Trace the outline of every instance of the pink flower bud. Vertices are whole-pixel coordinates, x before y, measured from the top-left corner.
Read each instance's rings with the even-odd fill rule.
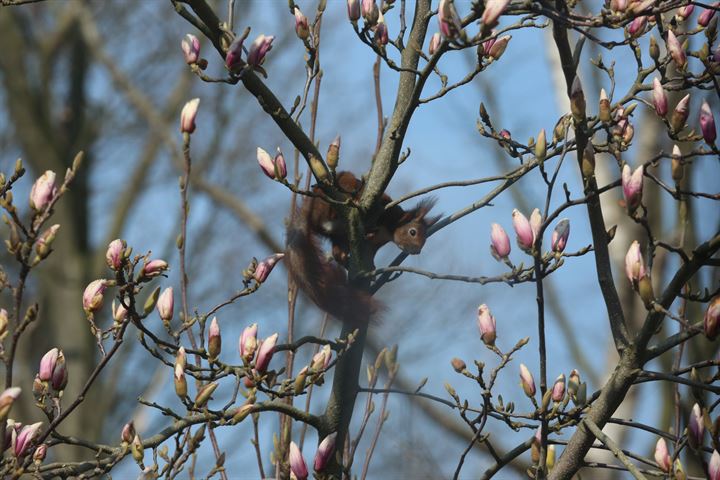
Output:
[[[127,444],[131,444],[136,434],[133,421],[126,423],[123,427],[121,431],[121,442]]]
[[[33,462],[37,465],[41,464],[44,460],[46,458],[47,452],[47,445],[45,444],[41,444],[36,448],[32,458],[33,458]]]
[[[29,447],[37,435],[42,423],[43,422],[37,422],[37,423],[27,426],[22,427],[15,440],[14,451],[15,456],[19,458],[29,453]]]
[[[243,331],[239,341],[239,349],[241,357],[246,363],[251,363],[257,349],[257,332],[258,328],[256,322],[250,326],[245,328]]]
[[[362,16],[365,22],[366,27],[374,26],[377,21],[379,17],[379,11],[375,0],[362,0],[361,10]]]
[[[374,40],[376,44],[380,47],[384,47],[388,43],[389,39],[387,24],[385,22],[384,16],[381,11],[379,14],[378,21],[375,27]]]
[[[51,380],[57,361],[59,353],[59,348],[53,348],[44,355],[41,360],[38,375],[41,381],[47,381]]]
[[[680,100],[676,106],[672,114],[670,122],[672,127],[674,131],[679,132],[684,126],[689,114],[689,106],[690,94],[688,94]]]
[[[185,377],[185,369],[187,361],[185,347],[180,347],[177,352],[174,367],[174,385],[176,393],[180,398],[185,398],[187,395],[187,381]]]
[[[184,106],[181,112],[180,128],[180,132],[183,133],[191,134],[195,131],[196,127],[195,122],[200,101],[198,97],[187,102]]]
[[[643,180],[644,167],[641,165],[631,173],[631,169],[629,165],[625,164],[622,170],[622,179],[621,179],[623,194],[628,211],[631,215],[640,206],[642,198]]]
[[[35,243],[35,249],[37,254],[39,258],[43,259],[47,257],[51,252],[51,246],[53,242],[60,227],[59,223],[50,227],[43,232],[37,239]]]
[[[263,149],[259,147],[257,149],[257,160],[262,170],[269,178],[281,180],[287,177],[287,168],[284,156],[279,148],[277,149],[277,153],[274,158],[270,156],[270,154]]]
[[[700,125],[704,140],[710,146],[714,145],[717,135],[716,127],[714,117],[707,101],[703,101],[700,111],[699,120]]]
[[[125,251],[126,245],[124,241],[120,239],[116,239],[111,242],[108,246],[106,253],[106,262],[109,268],[116,271],[121,268]]]
[[[309,35],[309,26],[307,17],[303,14],[297,6],[294,8],[295,24],[295,30],[298,37],[303,40],[307,39]]]
[[[268,257],[262,261],[258,264],[255,270],[254,277],[258,283],[262,283],[266,280],[276,264],[284,257],[284,253],[278,253]]]
[[[149,261],[145,263],[141,271],[141,277],[151,278],[159,276],[169,268],[168,264],[163,260],[159,259],[155,259]]]
[[[58,391],[63,391],[67,385],[68,377],[68,373],[67,366],[63,352],[59,351],[56,363],[52,373],[52,376],[50,380],[50,384],[54,390]]]
[[[709,8],[711,9],[704,9],[702,13],[698,17],[697,21],[699,25],[703,27],[707,27],[712,19],[715,13],[715,9]],[[716,2],[711,5],[716,8],[720,6],[720,2]]]
[[[254,40],[249,49],[247,60],[248,64],[254,67],[259,67],[264,63],[266,55],[272,48],[272,43],[274,39],[274,36],[268,36],[261,34]]]
[[[308,470],[305,462],[303,458],[302,454],[299,449],[295,442],[291,442],[289,450],[289,462],[291,471],[298,480],[306,480],[308,476]]]
[[[611,0],[610,3],[610,9],[614,12],[622,12],[626,10],[628,4],[628,0]]]
[[[228,48],[225,58],[225,64],[227,68],[231,71],[235,71],[244,65],[242,58],[243,48],[243,44],[244,38],[241,36],[237,36],[232,42]]]
[[[708,339],[713,340],[720,334],[720,294],[710,300],[709,304],[704,316],[704,333]]]
[[[351,23],[355,24],[359,19],[361,15],[360,2],[359,0],[347,0],[347,7],[348,17]]]
[[[442,38],[439,32],[435,32],[432,37],[430,41],[428,50],[430,55],[434,55],[436,53],[440,46],[442,42]]]
[[[156,308],[160,317],[164,323],[168,323],[172,320],[174,311],[174,296],[172,287],[168,287],[161,293],[158,299],[156,304]]]
[[[112,305],[112,313],[114,321],[118,323],[122,323],[125,319],[127,315],[127,309],[119,302],[116,304],[115,300],[113,300]]]
[[[686,19],[691,15],[694,8],[694,5],[690,4],[679,8],[677,12],[677,16],[680,20],[684,20]]]
[[[512,213],[512,220],[514,229],[516,233],[516,240],[519,247],[524,251],[529,253],[532,249],[534,238],[533,231],[529,221],[527,219],[518,209],[514,209]]]
[[[565,395],[565,376],[566,375],[562,374],[558,377],[553,385],[552,390],[551,397],[553,401],[558,403],[562,401]]]
[[[84,310],[89,313],[97,311],[102,307],[103,299],[103,294],[107,287],[107,280],[103,279],[99,279],[91,282],[84,291],[82,300]]]
[[[483,29],[489,30],[497,25],[499,16],[504,12],[510,0],[487,0],[485,3],[485,9],[482,16]]]
[[[258,353],[254,369],[263,374],[267,369],[274,353],[275,347],[278,337],[278,333],[276,333],[261,342],[258,351]]]
[[[647,22],[647,16],[643,15],[635,18],[628,27],[628,34],[634,38],[639,36],[644,32]]]
[[[329,345],[325,345],[319,352],[314,355],[311,364],[311,368],[317,371],[323,370],[327,369],[332,359],[332,351]]]
[[[628,279],[635,287],[641,279],[646,276],[646,272],[644,262],[638,241],[633,241],[625,257],[625,268]]]
[[[287,174],[287,168],[284,156],[278,146],[276,155],[274,158],[275,176],[278,180],[282,180],[286,178]]]
[[[716,450],[714,450],[708,465],[708,476],[709,474],[708,480],[720,480],[720,453]]]
[[[688,425],[688,429],[687,436],[689,445],[695,449],[702,446],[704,433],[704,424],[702,411],[699,405],[695,403],[692,409]]]
[[[498,38],[492,45],[489,49],[487,54],[490,58],[494,60],[498,60],[502,55],[506,49],[508,44],[512,37],[509,35],[505,35],[505,36]]]
[[[672,30],[668,30],[666,42],[666,47],[669,53],[676,65],[677,69],[682,69],[686,64],[686,55],[680,43],[675,35]]]
[[[452,40],[460,36],[462,29],[462,23],[455,6],[452,0],[440,0],[438,11],[438,20],[440,32],[447,39]]]
[[[667,97],[665,92],[659,80],[656,76],[653,80],[653,104],[655,108],[657,115],[664,118],[668,111]]]
[[[507,258],[511,250],[509,238],[504,229],[498,223],[493,223],[491,226],[491,243],[490,247],[491,253],[495,259],[499,261]]]
[[[44,209],[52,200],[57,195],[57,189],[55,185],[56,175],[53,171],[48,170],[36,180],[31,189],[29,200],[30,206],[33,210],[40,211]]]
[[[5,421],[12,406],[15,401],[19,396],[21,392],[21,387],[12,387],[4,390],[0,395],[0,421]]]
[[[191,34],[187,34],[181,42],[181,47],[183,51],[186,63],[190,65],[197,63],[199,59],[200,43],[197,37]]]
[[[335,432],[323,438],[319,445],[314,460],[313,468],[316,472],[320,472],[325,469],[333,453],[334,453],[337,433]]]
[[[669,472],[672,464],[667,445],[665,439],[661,437],[657,441],[654,454],[654,458],[660,469],[665,472]]]
[[[554,230],[551,237],[551,245],[552,251],[558,253],[562,253],[566,246],[570,231],[570,224],[568,219],[563,219],[559,221]]]
[[[491,346],[495,344],[496,336],[496,321],[486,304],[482,304],[478,307],[477,324],[483,342],[487,345]]]
[[[213,317],[208,332],[208,350],[209,358],[212,360],[216,359],[219,355],[221,351],[221,346],[222,342],[220,328],[216,317]]]
[[[536,389],[533,376],[524,364],[520,364],[520,373],[521,385],[525,394],[529,397],[533,397],[536,393]]]
[[[542,217],[540,213],[539,209],[536,208],[532,211],[529,222],[533,233],[533,243],[537,239],[540,233],[540,229],[542,224]]]

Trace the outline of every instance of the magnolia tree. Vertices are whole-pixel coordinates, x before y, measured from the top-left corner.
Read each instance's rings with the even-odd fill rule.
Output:
[[[184,61],[200,83],[232,85],[240,95],[252,96],[295,149],[294,177],[289,177],[286,156],[257,148],[257,161],[268,182],[279,182],[288,211],[288,249],[257,262],[250,251],[236,249],[250,264],[231,281],[243,287],[206,311],[190,303],[186,245],[194,233],[188,229],[194,136],[202,129],[200,99],[190,99],[181,111],[178,151],[184,169],[180,179],[181,213],[177,265],[151,255],[146,248],[116,238],[106,247],[106,275],[89,283],[81,299],[88,334],[95,339],[97,362],[75,395],[62,395],[72,374],[61,344],[42,355],[30,390],[19,388],[16,353],[29,329],[43,323],[43,305],[28,297],[28,282],[53,251],[53,241],[65,233],[52,214],[84,165],[79,152],[66,173],[48,171],[29,181],[21,160],[0,179],[7,253],[0,287],[10,294],[0,316],[5,389],[0,396],[1,473],[6,479],[23,476],[91,478],[111,472],[132,457],[142,478],[189,476],[308,478],[365,478],[376,448],[382,445],[389,398],[396,394],[435,403],[461,419],[466,429],[466,447],[450,460],[452,478],[461,478],[467,459],[482,454],[480,478],[527,475],[531,478],[569,478],[622,470],[637,478],[720,478],[720,428],[717,342],[720,331],[720,298],[717,280],[705,280],[701,272],[719,266],[720,233],[716,230],[718,193],[692,189],[693,170],[717,173],[717,133],[712,104],[718,105],[720,53],[716,40],[718,4],[657,0],[618,0],[590,5],[566,2],[350,0],[342,3],[321,1],[304,13],[296,3],[264,5],[285,20],[305,49],[305,78],[289,79],[286,88],[300,93],[291,105],[284,105],[262,79],[272,77],[273,35],[256,35],[236,17],[234,0],[222,12],[204,0],[170,0],[178,19],[195,32],[178,40],[177,62]],[[501,175],[430,185],[392,201],[384,192],[401,164],[414,162],[405,139],[418,106],[441,101],[499,64],[521,30],[532,36],[551,31],[569,109],[556,120],[555,128],[524,141],[495,125],[493,110],[480,103],[476,130],[518,163]],[[535,336],[515,339],[500,319],[511,315],[486,299],[477,309],[477,346],[484,345],[491,360],[467,362],[444,351],[457,376],[443,391],[426,392],[420,376],[409,373],[417,389],[394,386],[399,370],[397,345],[379,350],[361,367],[378,321],[392,322],[392,304],[382,315],[373,295],[389,282],[413,275],[453,282],[533,286]],[[368,171],[343,174],[340,136],[321,151],[315,136],[320,91],[323,18],[330,9],[343,9],[358,41],[376,56],[373,94],[378,108],[377,141]],[[590,389],[581,368],[550,376],[546,314],[548,280],[582,257],[591,257],[606,324],[615,352],[606,379]],[[139,431],[130,420],[110,443],[63,434],[63,424],[71,415],[94,415],[86,396],[117,358],[122,342],[138,342],[171,380],[179,403],[140,400],[137,407],[160,414],[164,425],[153,431]],[[518,207],[478,235],[505,272],[494,277],[432,272],[402,265],[409,254],[418,254],[429,236],[489,207],[526,177],[542,189],[544,201],[527,216]],[[288,331],[272,332],[258,319],[245,325],[239,339],[222,339],[223,310],[262,289],[269,275],[278,275],[284,262],[290,271]],[[617,414],[638,384],[658,381],[670,386],[673,427],[643,423]],[[490,183],[491,191],[464,208],[431,219],[432,200],[405,211],[399,203],[434,191],[441,199],[447,188]],[[306,297],[342,323],[339,335],[295,336],[296,300]],[[660,121],[656,152],[643,159],[631,154],[640,112],[652,112]],[[591,244],[573,248],[567,212],[578,210],[586,218]],[[607,221],[620,215],[637,227],[623,246],[624,266],[609,251],[622,232]],[[656,220],[669,212],[642,192],[651,187],[670,200],[678,228],[662,230]],[[257,474],[226,468],[225,458],[245,449],[256,462]],[[390,115],[385,119],[379,71],[396,76]],[[443,72],[461,50],[472,52],[472,66],[456,78]],[[405,251],[387,266],[374,265],[377,248],[391,241]],[[253,442],[229,444],[221,433],[252,424]],[[629,430],[653,435],[654,454],[625,439]],[[265,421],[280,418],[271,448],[257,439]],[[602,58],[621,50],[636,62],[622,70]],[[34,407],[45,418],[35,423],[15,415],[22,404]],[[511,399],[498,394],[500,379],[520,377]],[[593,93],[582,86],[581,75],[599,75],[605,88]],[[498,433],[513,431],[523,437],[514,446],[498,448]],[[83,459],[63,459],[64,445],[83,447]],[[674,270],[656,275],[656,259],[670,257]],[[583,47],[600,53],[591,65],[579,65]],[[706,225],[690,238],[700,201]],[[321,238],[332,240],[333,261],[317,249]],[[28,200],[12,191],[24,183],[31,186]],[[223,64],[222,77],[206,74],[210,64]],[[532,347],[536,362],[513,361]],[[629,317],[636,299],[642,304],[638,322]],[[646,367],[658,359],[670,359],[659,372]],[[458,393],[458,385],[473,384],[474,396]],[[176,286],[166,278],[169,270],[181,272]],[[308,428],[317,432],[316,444],[304,441]],[[362,458],[357,445],[372,434]],[[11,9],[29,1],[8,0]],[[621,197],[620,205],[603,200]],[[309,401],[315,392],[323,401]]]

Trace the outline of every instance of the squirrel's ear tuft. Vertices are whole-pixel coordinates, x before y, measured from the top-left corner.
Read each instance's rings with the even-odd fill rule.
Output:
[[[427,197],[419,202],[416,207],[412,210],[414,218],[420,220],[425,220],[426,225],[429,221],[429,226],[436,222],[439,218],[439,216],[432,219],[424,219],[426,216],[435,205],[437,202],[437,197]]]

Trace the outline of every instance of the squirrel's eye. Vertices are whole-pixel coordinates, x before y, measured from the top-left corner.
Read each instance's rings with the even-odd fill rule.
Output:
[[[417,230],[414,228],[410,228],[408,231],[409,235],[413,237],[415,237],[417,233]]]

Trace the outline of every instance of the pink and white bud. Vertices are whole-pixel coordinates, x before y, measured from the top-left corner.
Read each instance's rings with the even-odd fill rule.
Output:
[[[335,448],[337,433],[334,432],[323,439],[320,443],[314,458],[313,468],[316,472],[320,472],[324,470],[332,456],[335,450]]]
[[[272,48],[272,43],[274,39],[274,36],[268,36],[261,34],[254,40],[249,49],[247,60],[248,64],[254,67],[259,67],[264,63],[266,55]]]
[[[681,20],[685,20],[686,19],[691,15],[693,10],[694,10],[694,5],[691,4],[678,8],[677,14],[677,18]]]
[[[168,287],[161,293],[158,299],[156,304],[156,308],[160,317],[164,323],[168,323],[172,320],[174,312],[174,296],[172,287]]]
[[[384,47],[388,43],[389,39],[388,29],[383,15],[380,11],[377,23],[375,27],[374,38],[375,43],[380,47]]]
[[[55,239],[57,233],[60,227],[59,223],[50,227],[41,233],[38,237],[34,245],[38,258],[43,259],[47,257],[52,251],[51,246]]]
[[[720,453],[716,450],[714,450],[708,465],[708,480],[720,480]]]
[[[683,69],[687,62],[686,55],[679,41],[675,35],[672,30],[668,30],[666,42],[666,47],[669,53],[676,65],[677,69]]]
[[[55,184],[56,178],[56,174],[52,171],[48,170],[35,181],[31,189],[29,200],[30,206],[33,210],[40,211],[44,209],[53,199],[57,193],[57,188]]]
[[[521,385],[525,394],[529,397],[533,398],[536,392],[536,388],[533,376],[524,364],[520,364],[520,373]]]
[[[477,324],[482,340],[486,345],[491,346],[495,344],[496,336],[496,321],[486,304],[482,304],[478,307],[477,320]]]
[[[494,27],[498,24],[498,19],[505,10],[510,0],[489,0],[485,2],[485,9],[482,16],[482,21],[483,29],[487,31]]]
[[[689,418],[687,435],[688,443],[692,448],[696,449],[703,445],[704,427],[703,414],[699,405],[696,402],[693,407]]]
[[[635,240],[632,243],[625,257],[625,268],[628,279],[635,287],[641,279],[646,276],[646,272],[643,257],[640,248],[639,242]]]
[[[533,242],[535,242],[540,234],[540,230],[542,223],[542,216],[540,213],[539,209],[535,208],[531,213],[529,222],[533,233]]]
[[[704,9],[702,13],[698,17],[697,21],[699,25],[703,27],[707,27],[715,14],[715,9],[711,8],[708,9]],[[720,2],[716,2],[711,5],[716,8],[720,7]]]
[[[84,291],[82,301],[84,310],[89,313],[97,311],[102,307],[104,291],[107,289],[107,280],[103,279],[99,279],[91,282]]]
[[[519,247],[524,251],[529,253],[532,249],[534,240],[534,233],[529,221],[527,219],[519,210],[515,209],[512,212],[512,221],[516,236],[516,241]]]
[[[499,38],[492,44],[487,52],[488,57],[494,60],[498,60],[502,55],[506,49],[508,44],[512,37],[510,35],[506,35]]]
[[[559,221],[554,230],[551,237],[551,245],[552,251],[558,253],[562,253],[566,246],[570,231],[570,224],[568,219],[563,219]]]
[[[275,179],[275,164],[273,159],[268,152],[258,146],[257,151],[257,159],[260,166],[265,175],[272,179]]]
[[[291,442],[289,449],[289,461],[290,469],[293,475],[299,480],[306,480],[308,477],[308,469],[301,452],[295,442]]]
[[[656,76],[653,80],[653,104],[655,108],[657,115],[664,118],[668,111],[667,97],[659,79]]]
[[[302,40],[306,40],[309,36],[309,25],[307,17],[302,13],[300,9],[296,6],[294,9],[295,23],[295,29],[297,36]]]
[[[507,258],[511,250],[510,240],[504,229],[498,223],[493,223],[491,226],[491,243],[490,247],[491,253],[495,259],[499,261]]]
[[[445,39],[453,40],[460,36],[462,29],[462,23],[455,6],[452,0],[440,0],[438,11],[438,19],[439,29]]]
[[[131,444],[136,434],[134,424],[132,420],[124,425],[121,431],[121,442],[124,444]]]
[[[200,99],[198,98],[194,98],[186,103],[182,109],[181,113],[180,126],[180,132],[183,133],[191,134],[195,131],[196,127],[195,120],[196,120]]]
[[[266,280],[276,264],[284,257],[284,253],[278,253],[268,257],[259,263],[256,268],[254,274],[254,278],[258,283],[262,283]]]
[[[141,273],[141,277],[151,278],[156,277],[168,270],[169,266],[167,262],[163,260],[159,259],[155,259],[149,261],[144,264]]]
[[[127,309],[119,302],[117,303],[113,300],[111,308],[114,321],[118,323],[122,323],[125,319],[127,315]]]
[[[356,24],[359,19],[361,15],[361,8],[359,0],[347,0],[347,7],[348,17],[352,24]]]
[[[53,375],[53,372],[55,368],[59,354],[59,348],[54,348],[49,351],[41,358],[38,376],[41,381],[50,381]]]
[[[43,422],[37,422],[37,423],[27,426],[22,427],[15,440],[14,447],[14,453],[17,458],[22,457],[29,453],[29,448],[37,435],[42,423]]]
[[[199,59],[200,43],[197,37],[191,34],[186,34],[181,43],[181,47],[183,51],[185,60],[188,65],[191,65],[197,63]]]
[[[208,354],[210,359],[215,360],[219,355],[221,351],[221,347],[222,343],[221,334],[219,324],[216,317],[213,317],[208,332]]]
[[[704,333],[708,339],[713,340],[720,334],[720,295],[713,297],[710,301],[704,316]]]
[[[647,23],[648,17],[643,15],[635,18],[628,27],[628,34],[634,38],[639,36],[644,33]]]
[[[442,42],[442,38],[439,32],[437,32],[432,35],[429,45],[429,49],[428,50],[430,55],[434,55],[438,50]]]
[[[636,209],[640,206],[642,198],[644,167],[641,165],[632,172],[629,164],[624,164],[622,171],[621,179],[623,194],[627,209],[630,214],[634,213]]]
[[[177,352],[174,367],[174,385],[176,393],[180,398],[185,398],[187,395],[187,381],[185,375],[185,369],[187,362],[186,352],[184,347],[180,347]]]
[[[108,246],[105,257],[106,259],[106,263],[110,269],[117,271],[122,267],[125,252],[126,244],[124,240],[118,239],[114,239]]]
[[[565,374],[560,374],[562,375],[558,376],[553,385],[552,390],[551,397],[553,401],[557,403],[561,402],[564,398],[565,394]]]
[[[258,328],[257,323],[255,323],[245,328],[242,333],[239,342],[239,349],[241,357],[246,363],[250,363],[254,357],[257,347],[257,332]]]
[[[255,370],[263,374],[267,369],[274,353],[276,344],[278,337],[278,333],[276,333],[260,342],[255,366]]]
[[[325,345],[319,352],[314,355],[311,364],[311,369],[318,371],[327,369],[332,359],[332,351],[330,345]]]
[[[657,441],[654,454],[654,458],[660,469],[665,472],[669,473],[672,465],[671,459],[665,439],[661,437]]]
[[[362,16],[365,22],[365,27],[371,27],[375,25],[379,17],[379,10],[375,0],[362,0],[361,11]]]
[[[699,120],[700,126],[704,140],[708,145],[713,146],[717,136],[716,126],[713,114],[707,101],[704,100],[700,109]]]
[[[41,444],[36,448],[32,458],[33,458],[33,462],[35,465],[39,465],[43,462],[46,457],[47,453],[47,445],[45,444]]]
[[[627,8],[628,4],[628,0],[611,0],[610,3],[610,9],[614,12],[624,12]]]
[[[4,390],[0,395],[0,421],[5,421],[13,404],[19,396],[21,392],[21,387],[11,387]]]
[[[228,48],[225,58],[225,64],[227,68],[231,71],[236,71],[240,69],[244,64],[242,59],[243,49],[243,44],[244,38],[241,36],[237,36],[232,42]]]
[[[689,106],[690,94],[688,94],[680,100],[676,106],[672,114],[670,122],[672,127],[674,131],[679,132],[684,126],[689,114]]]
[[[59,392],[64,390],[67,384],[68,378],[68,371],[66,361],[63,352],[59,351],[50,382],[51,387],[55,390]]]

